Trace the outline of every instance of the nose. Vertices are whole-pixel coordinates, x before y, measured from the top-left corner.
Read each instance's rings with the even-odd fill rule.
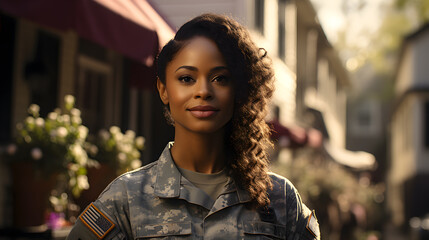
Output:
[[[205,100],[211,99],[213,96],[212,87],[210,83],[210,82],[205,79],[204,79],[197,81],[197,83],[195,85],[195,92],[194,97],[197,98],[201,98]]]

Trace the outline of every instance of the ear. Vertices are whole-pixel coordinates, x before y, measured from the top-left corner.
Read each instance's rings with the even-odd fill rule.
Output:
[[[160,98],[164,105],[167,105],[169,101],[168,100],[168,96],[166,86],[165,84],[161,82],[161,81],[157,76],[157,87],[159,94]]]

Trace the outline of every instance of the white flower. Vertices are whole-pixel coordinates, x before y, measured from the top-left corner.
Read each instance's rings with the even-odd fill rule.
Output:
[[[66,114],[65,114],[63,115],[62,116],[62,121],[66,123],[70,123],[70,116]]]
[[[74,105],[75,101],[75,100],[74,96],[70,95],[66,95],[64,98],[65,102],[65,104],[70,105]]]
[[[90,149],[89,147],[89,152],[94,155],[97,154],[98,150],[98,147],[95,145],[91,145]]]
[[[16,153],[17,147],[15,144],[9,144],[7,147],[6,152],[10,155],[14,155]]]
[[[135,144],[138,149],[143,149],[145,141],[145,138],[141,136],[137,137],[135,140]]]
[[[40,148],[33,148],[31,151],[31,155],[34,160],[38,160],[42,158],[43,156],[43,154]]]
[[[100,137],[103,141],[107,141],[110,137],[110,135],[108,131],[104,129],[103,129],[99,131],[99,135]]]
[[[139,151],[134,149],[131,153],[132,158],[140,158],[140,152]]]
[[[127,144],[121,144],[120,147],[121,145],[121,150],[125,153],[130,153],[133,149],[131,145]]]
[[[62,126],[58,128],[56,132],[58,137],[60,138],[64,138],[68,135],[68,131],[64,126],[63,128]]]
[[[141,167],[142,164],[140,160],[139,159],[135,159],[131,161],[131,165],[130,163],[132,169],[136,169],[140,167]]]
[[[79,165],[77,164],[69,164],[68,167],[68,169],[74,172],[77,172],[79,169]]]
[[[135,134],[136,135],[134,131],[132,130],[128,130],[125,132],[125,136],[131,139],[135,138]]]
[[[79,138],[84,139],[87,137],[88,133],[88,128],[82,125],[81,124],[78,128],[79,136]]]
[[[78,116],[72,116],[71,118],[71,122],[77,124],[78,125],[82,123],[82,121],[80,117]]]
[[[69,184],[72,188],[75,184],[76,186],[76,178],[72,177],[71,179],[70,177]]]
[[[37,117],[39,118],[36,118],[35,122],[36,126],[41,127],[43,127],[45,122],[43,118]]]
[[[48,119],[52,120],[56,120],[58,116],[58,113],[54,112],[50,112],[48,115]]]
[[[69,149],[70,149],[71,153],[75,158],[77,162],[78,163],[82,165],[86,165],[88,158],[87,154],[86,153],[82,147],[82,146],[78,144],[75,144],[71,145]]]
[[[73,108],[70,110],[71,115],[73,116],[80,117],[81,115],[81,111],[79,109]]]
[[[27,117],[25,121],[27,125],[33,125],[34,123],[34,118],[29,116],[30,117]]]
[[[109,130],[111,134],[115,134],[120,133],[120,128],[116,126],[111,126]]]
[[[126,163],[127,157],[125,153],[121,152],[120,152],[117,157],[118,157],[119,162],[122,164]]]
[[[24,138],[24,140],[26,143],[30,143],[32,140],[32,138],[28,135],[27,134]]]
[[[78,176],[77,177],[77,184],[79,188],[84,189],[89,189],[89,185],[87,176],[85,175],[80,175]]]
[[[117,132],[119,133],[112,134],[113,138],[114,138],[115,142],[120,143],[123,141],[123,134],[121,132]]]
[[[38,116],[40,108],[37,104],[31,104],[28,109],[28,111],[31,115],[36,116]]]

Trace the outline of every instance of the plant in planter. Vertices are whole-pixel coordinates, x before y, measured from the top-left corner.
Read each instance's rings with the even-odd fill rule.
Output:
[[[144,146],[145,139],[140,136],[136,137],[135,131],[127,130],[124,135],[118,126],[112,126],[108,131],[104,129],[100,130],[97,137],[92,143],[96,146],[98,150],[94,156],[91,156],[100,163],[105,163],[110,165],[116,170],[117,176],[128,171],[133,170],[141,166],[140,156]]]
[[[24,121],[17,124],[17,135],[14,143],[8,147],[7,156],[12,166],[14,173],[14,184],[17,184],[31,174],[35,181],[43,181],[51,184],[49,191],[53,188],[53,185],[60,176],[68,181],[68,184],[73,195],[78,196],[82,190],[89,188],[86,174],[87,172],[86,167],[92,163],[83,147],[86,143],[86,139],[88,134],[88,130],[82,123],[79,110],[74,107],[74,97],[68,94],[65,98],[65,103],[64,110],[56,109],[48,114],[46,118],[39,117],[39,106],[35,104],[30,105],[28,110],[29,115]],[[30,179],[23,183],[25,187],[22,191],[39,191],[37,185],[32,189],[28,186]],[[34,205],[27,211],[34,211]],[[20,198],[16,194],[14,198]],[[25,210],[19,210],[27,213]]]
[[[95,200],[105,187],[116,177],[123,173],[140,167],[141,165],[140,156],[144,146],[144,138],[140,136],[136,137],[135,131],[127,130],[124,135],[121,131],[120,128],[116,126],[112,126],[109,130],[101,129],[97,136],[90,136],[89,141],[92,143],[85,146],[90,156],[98,162],[98,165],[90,168],[88,168],[88,177],[91,187],[88,191],[83,191],[80,198],[76,199],[77,204],[82,208],[83,208],[91,202]]]

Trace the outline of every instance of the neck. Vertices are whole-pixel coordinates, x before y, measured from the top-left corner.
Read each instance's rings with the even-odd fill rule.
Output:
[[[171,149],[172,156],[175,162],[178,167],[197,172],[206,173],[213,173],[221,171],[224,168],[227,155],[224,144],[224,132],[223,130],[219,132],[211,134],[202,134],[198,133],[182,132],[176,129],[175,134],[174,146]]]

